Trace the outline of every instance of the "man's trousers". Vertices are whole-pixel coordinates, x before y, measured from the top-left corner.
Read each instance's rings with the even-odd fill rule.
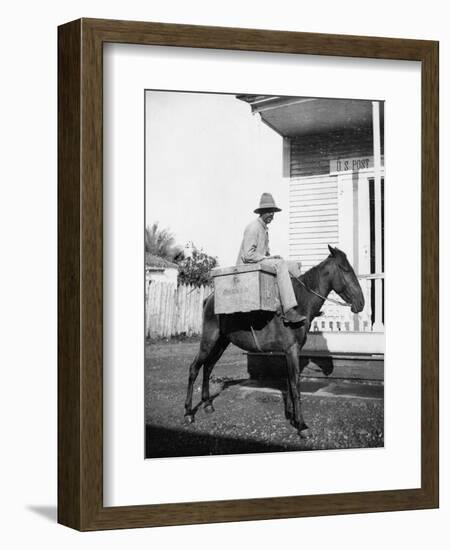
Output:
[[[301,271],[300,266],[301,266],[300,262],[292,261],[286,261],[282,259],[268,259],[266,260],[262,260],[262,265],[268,265],[276,268],[277,283],[279,289],[281,305],[284,313],[290,309],[298,305],[293,289],[291,281],[290,274],[295,277],[299,277]]]

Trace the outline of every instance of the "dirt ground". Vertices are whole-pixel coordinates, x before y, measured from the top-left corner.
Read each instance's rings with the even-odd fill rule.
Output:
[[[245,353],[230,345],[212,372],[210,391],[214,397],[214,414],[207,414],[199,407],[193,424],[184,424],[184,404],[186,393],[189,366],[198,349],[198,341],[149,343],[146,347],[145,381],[146,458],[222,454],[370,447],[384,446],[384,393],[382,384],[377,385],[351,382],[344,380],[338,382],[308,378],[302,379],[302,404],[304,417],[313,434],[309,439],[301,439],[285,417],[284,391],[286,383],[284,379],[257,381],[249,380]],[[194,389],[193,407],[200,404],[202,372],[201,370]]]

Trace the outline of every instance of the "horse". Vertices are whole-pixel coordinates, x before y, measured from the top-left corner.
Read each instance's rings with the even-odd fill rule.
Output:
[[[204,300],[202,334],[198,353],[190,366],[184,418],[187,424],[195,421],[195,412],[192,407],[193,387],[201,367],[203,366],[202,403],[207,414],[214,412],[209,386],[211,372],[230,342],[247,352],[283,352],[286,358],[287,372],[286,417],[302,438],[310,437],[311,433],[303,418],[301,406],[299,353],[306,341],[309,329],[314,318],[320,315],[320,311],[331,290],[335,291],[351,309],[353,313],[360,313],[364,307],[364,296],[356,275],[344,252],[328,245],[330,254],[327,258],[297,278],[290,276],[298,305],[297,310],[306,317],[306,321],[299,325],[286,324],[280,312],[257,311],[253,312],[215,315],[214,310],[214,292]]]

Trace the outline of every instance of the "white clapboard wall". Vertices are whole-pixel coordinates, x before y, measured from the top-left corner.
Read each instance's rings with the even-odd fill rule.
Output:
[[[302,264],[302,272],[306,271],[327,257],[329,253],[327,245],[337,246],[339,242],[338,195],[337,177],[325,175],[296,178],[292,178],[290,182],[289,201],[289,256],[291,260],[299,260]]]

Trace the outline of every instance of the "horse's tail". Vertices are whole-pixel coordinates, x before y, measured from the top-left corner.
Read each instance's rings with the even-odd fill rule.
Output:
[[[203,299],[203,308],[205,308],[206,303],[209,298],[214,294],[214,290],[212,290],[210,294]]]

